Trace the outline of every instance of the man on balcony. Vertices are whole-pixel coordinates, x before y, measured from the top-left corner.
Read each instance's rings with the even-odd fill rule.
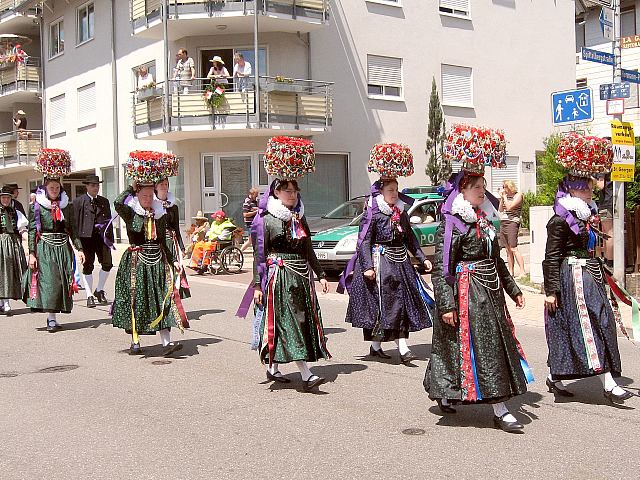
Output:
[[[177,63],[174,69],[174,93],[179,93],[188,94],[195,78],[195,64],[193,59],[189,57],[186,49],[179,49],[177,56]]]
[[[249,89],[250,81],[252,73],[252,67],[249,62],[245,61],[244,57],[242,53],[236,53],[234,57],[234,64],[233,75],[236,86],[236,91],[240,91],[245,92]]]

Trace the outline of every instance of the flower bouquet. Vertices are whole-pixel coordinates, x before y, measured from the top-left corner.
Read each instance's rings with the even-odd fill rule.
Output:
[[[611,142],[605,139],[593,136],[585,136],[575,133],[571,133],[562,139],[558,147],[556,159],[557,163],[567,169],[571,175],[582,177],[589,177],[593,174],[598,173],[606,173],[611,171],[613,159],[613,150]]]
[[[445,156],[453,161],[463,162],[463,169],[482,174],[485,166],[500,168],[506,168],[506,139],[503,131],[482,127],[472,126],[461,124],[454,124],[448,134],[444,149]]]
[[[41,148],[37,156],[35,170],[43,174],[44,178],[59,178],[68,175],[71,171],[71,159],[68,151],[60,149]]]
[[[203,98],[207,106],[212,110],[217,109],[221,107],[225,98],[225,89],[223,85],[216,83],[212,82],[206,86],[203,94]]]
[[[370,156],[368,164],[368,171],[378,173],[380,177],[393,178],[402,176],[407,177],[414,173],[413,158],[412,152],[407,145],[392,143],[386,144],[378,144],[374,145],[370,152]]]
[[[273,137],[269,139],[264,159],[264,163],[267,173],[281,179],[295,179],[303,176],[307,173],[315,171],[315,154],[313,142],[309,140],[295,137],[279,136],[281,137]]]
[[[129,157],[125,165],[125,176],[140,184],[154,184],[162,179],[177,175],[178,171],[179,161],[177,157],[170,153],[150,151],[134,151],[129,154]]]

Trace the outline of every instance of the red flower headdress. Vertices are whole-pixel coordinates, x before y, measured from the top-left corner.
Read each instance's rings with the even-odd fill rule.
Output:
[[[296,179],[302,177],[307,173],[315,171],[315,154],[314,145],[312,141],[305,139],[294,137],[279,136],[270,138],[268,142],[264,159],[264,163],[267,173],[280,179]]]
[[[137,183],[142,184],[150,184],[155,183],[161,180],[178,174],[179,160],[176,156],[170,153],[150,151],[134,151],[129,154],[128,160],[125,165],[125,175]]]
[[[463,168],[473,173],[482,174],[486,165],[496,168],[506,168],[506,139],[503,131],[482,127],[472,126],[461,124],[454,124],[449,131],[444,148],[444,153],[446,157],[454,161],[463,162]]]
[[[594,174],[599,173],[606,173],[611,171],[613,159],[613,149],[610,140],[592,136],[585,136],[575,133],[570,133],[561,140],[557,150],[556,162],[568,170],[570,174],[579,177],[589,177]]]
[[[370,152],[370,156],[368,164],[368,171],[376,173],[385,178],[408,177],[414,173],[413,158],[412,152],[408,146],[403,144],[389,143],[387,144],[378,144],[374,145]]]
[[[71,171],[71,159],[68,151],[60,149],[56,149],[43,148],[39,151],[36,162],[35,170],[43,174],[44,178],[59,178],[68,175]]]

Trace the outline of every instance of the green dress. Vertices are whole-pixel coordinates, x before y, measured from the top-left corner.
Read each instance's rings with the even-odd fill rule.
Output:
[[[115,209],[125,223],[130,245],[121,258],[116,277],[112,325],[134,335],[153,334],[160,330],[180,325],[180,316],[172,299],[174,279],[173,256],[170,244],[171,240],[167,237],[167,215],[154,219],[155,227],[155,238],[147,238],[145,224],[147,220],[130,205],[134,198],[131,189],[120,194],[114,201]]]
[[[276,363],[286,363],[294,361],[303,361],[314,362],[321,358],[329,358],[319,305],[315,289],[312,270],[321,278],[326,277],[312,249],[309,230],[306,220],[303,216],[301,222],[308,236],[302,239],[292,239],[290,225],[268,213],[264,217],[264,250],[267,262],[265,276],[265,288],[263,298],[264,309],[259,311],[259,352],[262,363],[267,363],[271,360]],[[260,274],[254,261],[254,279],[256,286],[261,284]]]
[[[67,204],[62,208],[63,220],[54,220],[51,209],[38,203],[32,204],[29,209],[28,244],[30,253],[36,256],[38,264],[35,272],[28,268],[23,276],[23,300],[28,307],[37,312],[70,313],[73,307],[73,295],[76,285],[74,279],[74,254],[70,243],[79,251],[83,250],[80,241],[76,234],[73,207],[72,202],[67,202],[63,200],[61,204]],[[38,222],[41,226],[38,234]],[[63,198],[67,195],[63,192]]]
[[[9,206],[5,207],[0,205],[0,299],[21,299],[23,294],[22,285],[22,278],[27,268],[26,260],[24,250],[22,246],[21,237],[18,231],[18,213],[13,207]],[[24,216],[20,215],[24,222]]]

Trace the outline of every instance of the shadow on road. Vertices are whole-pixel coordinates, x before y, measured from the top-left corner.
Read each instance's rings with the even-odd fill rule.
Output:
[[[360,364],[324,364],[326,365],[315,366],[311,368],[312,374],[325,378],[326,382],[335,382],[340,375],[348,375],[357,372],[366,370],[368,366]],[[292,389],[303,393],[303,383],[299,373],[295,371],[284,376],[292,382],[287,384],[274,382],[270,384],[269,389],[272,391]],[[324,392],[320,389],[315,389],[311,392],[304,392],[305,393],[312,393],[324,395],[329,393]],[[261,384],[271,383],[269,381],[261,382]]]
[[[173,340],[182,344],[183,348],[174,354],[165,358],[171,359],[179,360],[199,354],[199,347],[206,347],[223,341],[217,338],[207,337],[209,338],[202,338],[179,340]],[[149,347],[143,345],[143,353],[142,358],[153,358],[164,357],[162,352],[163,348],[161,344],[147,346]]]
[[[324,328],[324,333],[327,335],[334,334],[338,334],[346,332],[346,329],[342,328]]]
[[[592,377],[570,382],[568,381],[564,382],[565,387],[575,395],[574,397],[556,397],[554,403],[558,405],[567,404],[604,405],[608,405],[621,410],[634,410],[634,408],[628,405],[609,402],[604,396],[602,383],[599,378]],[[638,388],[628,386],[633,383],[632,379],[625,377],[621,377],[616,380],[619,385],[637,395]]]
[[[65,323],[63,320],[59,321],[61,328],[57,333],[63,333],[66,331],[71,331],[84,329],[91,328],[95,329],[103,325],[111,325],[113,319],[109,318],[104,319],[88,320],[85,321]],[[41,332],[46,331],[46,324],[45,326],[36,328],[36,330]],[[43,317],[43,322],[46,323],[46,317]]]
[[[226,310],[218,309],[204,309],[202,310],[196,310],[187,312],[187,317],[189,321],[196,320],[201,320],[203,316],[211,314],[217,314],[224,313]]]

